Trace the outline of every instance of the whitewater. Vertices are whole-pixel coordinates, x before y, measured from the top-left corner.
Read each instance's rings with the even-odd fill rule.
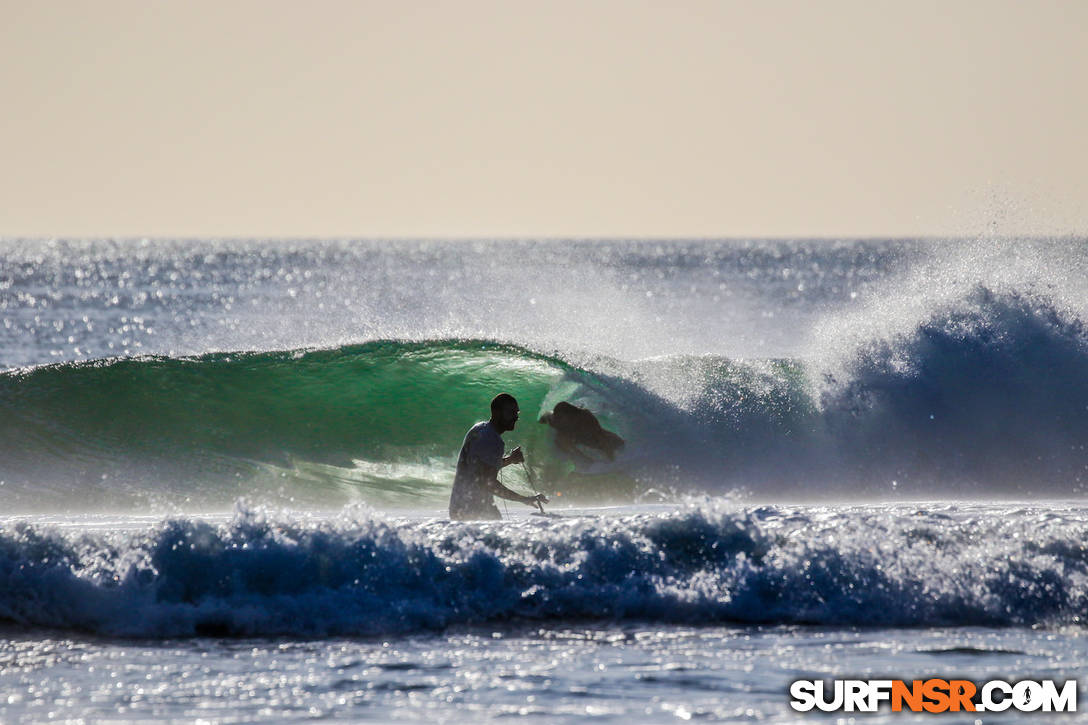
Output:
[[[788,686],[794,679],[967,677],[976,681],[1079,678],[1088,663],[1088,504],[1088,247],[1082,239],[985,238],[950,240],[420,240],[0,240],[0,719],[146,721],[477,721],[521,717],[541,722],[715,720],[793,721]],[[450,522],[445,512],[460,440],[503,390],[518,397],[523,416],[505,444],[524,448],[527,464],[503,469],[505,485],[548,494],[550,517],[510,503],[503,522]],[[536,418],[564,399],[589,408],[628,443],[615,460],[574,461]],[[896,722],[928,719],[885,710],[865,720]],[[1021,722],[1029,715],[987,713],[984,722]]]

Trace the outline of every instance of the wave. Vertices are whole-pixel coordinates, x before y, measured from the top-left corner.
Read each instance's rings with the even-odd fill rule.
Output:
[[[574,367],[561,359],[490,341],[379,341],[327,350],[222,353],[180,358],[152,356],[57,364],[0,374],[0,405],[6,413],[0,425],[0,475],[11,499],[46,503],[80,498],[85,502],[183,494],[188,500],[229,501],[263,483],[273,488],[300,482],[310,485],[287,492],[302,496],[308,491],[335,503],[335,492],[370,492],[395,496],[398,490],[447,495],[456,454],[466,429],[488,415],[488,400],[502,390],[517,396],[526,414],[518,432],[506,438],[536,451],[535,465],[551,479],[563,465],[551,455],[547,427],[535,424],[536,416],[561,399],[612,401],[594,407],[609,426],[616,401],[634,411],[656,403],[652,395],[625,382]],[[617,423],[621,428],[638,420],[636,415]]]
[[[487,416],[487,401],[500,390],[516,395],[524,412],[519,428],[506,436],[508,446],[523,445],[541,487],[579,500],[632,499],[649,488],[720,491],[742,488],[764,497],[1001,495],[1065,497],[1082,493],[1088,476],[1088,335],[1081,320],[1037,296],[978,289],[897,334],[865,340],[833,366],[798,360],[733,360],[718,356],[682,356],[628,362],[598,357],[587,361],[482,340],[382,341],[323,350],[211,354],[187,358],[140,357],[51,365],[0,374],[0,485],[9,510],[116,507],[151,503],[224,504],[242,495],[277,502],[335,505],[357,500],[408,505],[445,503],[460,438],[472,423]],[[629,443],[617,462],[577,466],[555,449],[548,429],[533,420],[561,399],[588,406]],[[505,470],[512,483],[527,484],[525,470]]]
[[[906,334],[866,344],[837,379],[830,375],[820,402],[830,431],[840,449],[867,454],[855,457],[854,465],[864,476],[878,461],[887,471],[889,462],[907,478],[939,475],[944,483],[973,485],[976,490],[999,491],[1081,493],[1088,477],[1088,333],[1081,319],[1036,296],[1017,293],[998,294],[980,285],[953,307],[939,311]]]
[[[218,525],[194,518],[173,519],[139,531],[104,533],[18,524],[0,528],[0,618],[24,627],[75,629],[99,634],[142,637],[378,635],[510,622],[623,621],[894,626],[1062,626],[1081,622],[1088,602],[1088,562],[1082,545],[1088,526],[1085,509],[1042,510],[1025,507],[966,507],[740,508],[708,500],[670,511],[652,511],[614,517],[578,517],[481,524],[388,520],[358,507],[326,519],[301,519],[239,507],[233,518]]]
[[[1084,493],[1088,480],[1088,332],[1080,318],[1033,294],[996,293],[982,286],[894,335],[874,337],[837,351],[836,362],[712,368],[707,382],[685,406],[717,434],[726,477],[734,483],[780,494],[815,489],[877,498],[891,496],[1038,495],[1062,497]]]

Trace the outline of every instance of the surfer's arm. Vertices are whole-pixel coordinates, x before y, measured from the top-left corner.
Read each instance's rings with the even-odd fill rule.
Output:
[[[535,505],[535,500],[533,497],[522,495],[506,487],[496,479],[491,480],[491,489],[492,494],[501,498],[530,505]]]
[[[486,479],[490,488],[490,492],[494,495],[507,500],[523,503],[531,506],[536,504],[536,497],[522,495],[505,486],[498,480],[497,471],[493,469],[495,473]]]
[[[509,455],[502,458],[500,468],[515,464],[524,462],[524,456],[519,445],[519,447],[513,449]]]

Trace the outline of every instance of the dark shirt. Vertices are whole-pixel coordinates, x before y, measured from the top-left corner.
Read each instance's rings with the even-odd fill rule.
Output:
[[[452,519],[500,518],[499,510],[494,506],[491,483],[495,478],[502,463],[504,446],[501,436],[489,421],[476,423],[466,434],[459,456],[450,501],[449,513]]]

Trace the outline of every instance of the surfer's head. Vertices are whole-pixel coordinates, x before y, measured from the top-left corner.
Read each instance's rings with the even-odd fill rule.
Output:
[[[519,407],[515,398],[511,395],[507,393],[501,393],[492,399],[490,406],[491,410],[491,423],[501,432],[513,430],[519,417]]]

